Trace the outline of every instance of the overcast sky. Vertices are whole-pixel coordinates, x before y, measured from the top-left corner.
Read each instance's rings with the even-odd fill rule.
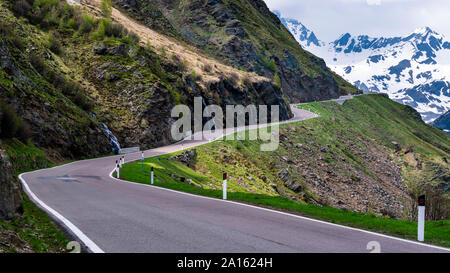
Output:
[[[271,10],[279,10],[283,17],[297,19],[310,29],[314,31],[318,38],[328,42],[336,39],[342,34],[348,32],[355,35],[362,34],[366,34],[370,36],[403,36],[410,33],[417,28],[428,26],[435,31],[443,35],[450,41],[450,0],[264,0]]]

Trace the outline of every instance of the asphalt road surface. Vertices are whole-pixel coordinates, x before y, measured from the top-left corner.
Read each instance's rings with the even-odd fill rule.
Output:
[[[26,192],[32,200],[58,222],[90,251],[97,252],[239,252],[369,252],[372,245],[379,246],[381,252],[448,252],[448,249],[436,247],[342,226],[234,202],[186,194],[152,186],[121,181],[110,176],[118,156],[80,161],[56,167],[23,174],[19,176]],[[177,151],[212,141],[222,134],[212,134],[200,141],[186,140],[176,144],[145,151],[145,157],[149,157]],[[291,107],[295,116],[289,122],[313,118],[315,114]],[[141,152],[126,155],[126,161],[138,160],[141,156]],[[337,100],[341,104],[348,97]]]

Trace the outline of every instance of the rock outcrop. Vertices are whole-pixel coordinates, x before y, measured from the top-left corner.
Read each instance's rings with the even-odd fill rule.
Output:
[[[5,151],[0,149],[0,220],[10,219],[17,215],[21,213],[22,209],[22,199],[19,186],[16,180],[13,176],[13,171],[12,166]]]
[[[260,0],[244,1],[228,1],[218,0],[196,1],[176,1],[116,0],[115,3],[141,22],[158,31],[163,30],[178,39],[188,42],[206,52],[214,52],[214,57],[234,67],[249,71],[274,80],[278,77],[282,93],[292,102],[301,102],[333,98],[338,97],[347,92],[358,92],[352,86],[329,70],[323,60],[303,50],[288,31],[282,24],[278,17],[269,10],[264,2]]]

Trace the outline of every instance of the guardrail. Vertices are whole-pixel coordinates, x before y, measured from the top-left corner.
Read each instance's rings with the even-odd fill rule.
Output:
[[[124,148],[119,150],[119,154],[127,154],[131,153],[138,152],[140,151],[140,147],[131,147],[129,148]]]

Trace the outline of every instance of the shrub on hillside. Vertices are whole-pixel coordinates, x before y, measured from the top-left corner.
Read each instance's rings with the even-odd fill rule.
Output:
[[[31,136],[31,131],[27,123],[23,121],[21,121],[18,128],[17,127],[16,137],[24,143],[27,143]]]
[[[22,51],[23,50],[25,49],[25,46],[21,38],[17,36],[11,36],[10,40],[14,47]]]
[[[269,60],[267,59],[263,56],[262,55],[261,59],[264,66],[265,67],[270,70],[270,71],[275,72],[277,71],[277,67],[275,63],[275,60],[273,59]]]
[[[85,14],[86,15],[80,16],[82,17],[77,17],[78,22],[79,20],[79,26],[80,24],[79,30],[84,34],[90,33],[93,29],[95,24],[95,19],[90,16]]]
[[[247,87],[251,87],[252,86],[252,82],[248,73],[246,73],[243,78],[242,80],[243,84]]]
[[[231,72],[229,75],[228,79],[233,86],[236,86],[238,83],[239,79],[239,75],[235,72]]]
[[[87,112],[93,108],[93,102],[88,98],[84,94],[85,92],[82,86],[72,81],[67,79],[62,75],[54,71],[44,63],[44,60],[40,57],[32,53],[29,58],[30,58],[30,62],[35,69],[43,76],[57,89],[64,95],[68,98],[75,104]]]
[[[280,89],[281,87],[281,80],[278,74],[279,73],[275,73],[273,81],[273,85],[277,88]]]
[[[0,136],[3,138],[11,138],[16,137],[25,143],[29,140],[31,134],[30,130],[28,126],[17,114],[13,108],[9,105],[0,101]]]
[[[187,70],[187,66],[185,61],[181,60],[176,54],[172,55],[173,64],[176,66],[178,71],[183,72]]]
[[[20,124],[20,120],[17,115],[15,111],[10,105],[3,103],[1,103],[0,108],[1,113],[2,111],[1,127],[2,137],[5,138],[10,138],[14,137]]]
[[[12,26],[8,24],[7,24],[4,22],[0,22],[0,35],[2,35],[4,37],[8,37],[12,35],[13,31]]]
[[[212,66],[211,65],[207,63],[208,64],[203,65],[203,71],[207,72],[208,73],[212,71]]]
[[[195,70],[192,70],[191,73],[190,78],[191,76],[192,81],[197,82],[202,80],[202,76],[198,74],[197,73]]]
[[[108,18],[111,16],[112,12],[112,5],[111,0],[102,0],[100,6],[100,7],[102,11],[104,16]]]
[[[140,39],[140,37],[136,34],[133,32],[129,32],[127,36],[127,38],[132,42],[130,43],[135,44],[139,43]]]
[[[110,23],[112,24],[109,24],[105,31],[106,36],[111,37],[115,37],[120,38],[127,35],[128,34],[128,30],[124,28],[121,24],[114,23]]]
[[[25,0],[16,0],[13,6],[13,10],[16,15],[24,17],[28,15],[31,12],[32,8],[30,4]]]
[[[48,39],[48,46],[51,51],[58,55],[61,54],[62,50],[62,46],[58,38],[58,34],[55,32],[51,32]]]
[[[21,38],[15,35],[14,34],[13,28],[11,25],[7,24],[4,22],[0,22],[0,34],[2,37],[3,38],[8,38],[11,43],[12,43],[14,47],[20,50],[23,50],[25,47],[23,42]]]
[[[66,27],[70,29],[77,30],[80,28],[80,22],[77,20],[73,18],[70,18],[67,22]]]
[[[87,97],[83,94],[85,90],[81,89],[76,89],[75,92],[74,96],[72,97],[72,101],[81,108],[86,111],[91,111],[94,106],[93,102]]]
[[[29,56],[29,59],[32,66],[40,73],[43,71],[44,71],[45,65],[43,59],[37,55],[33,53],[32,52]]]

